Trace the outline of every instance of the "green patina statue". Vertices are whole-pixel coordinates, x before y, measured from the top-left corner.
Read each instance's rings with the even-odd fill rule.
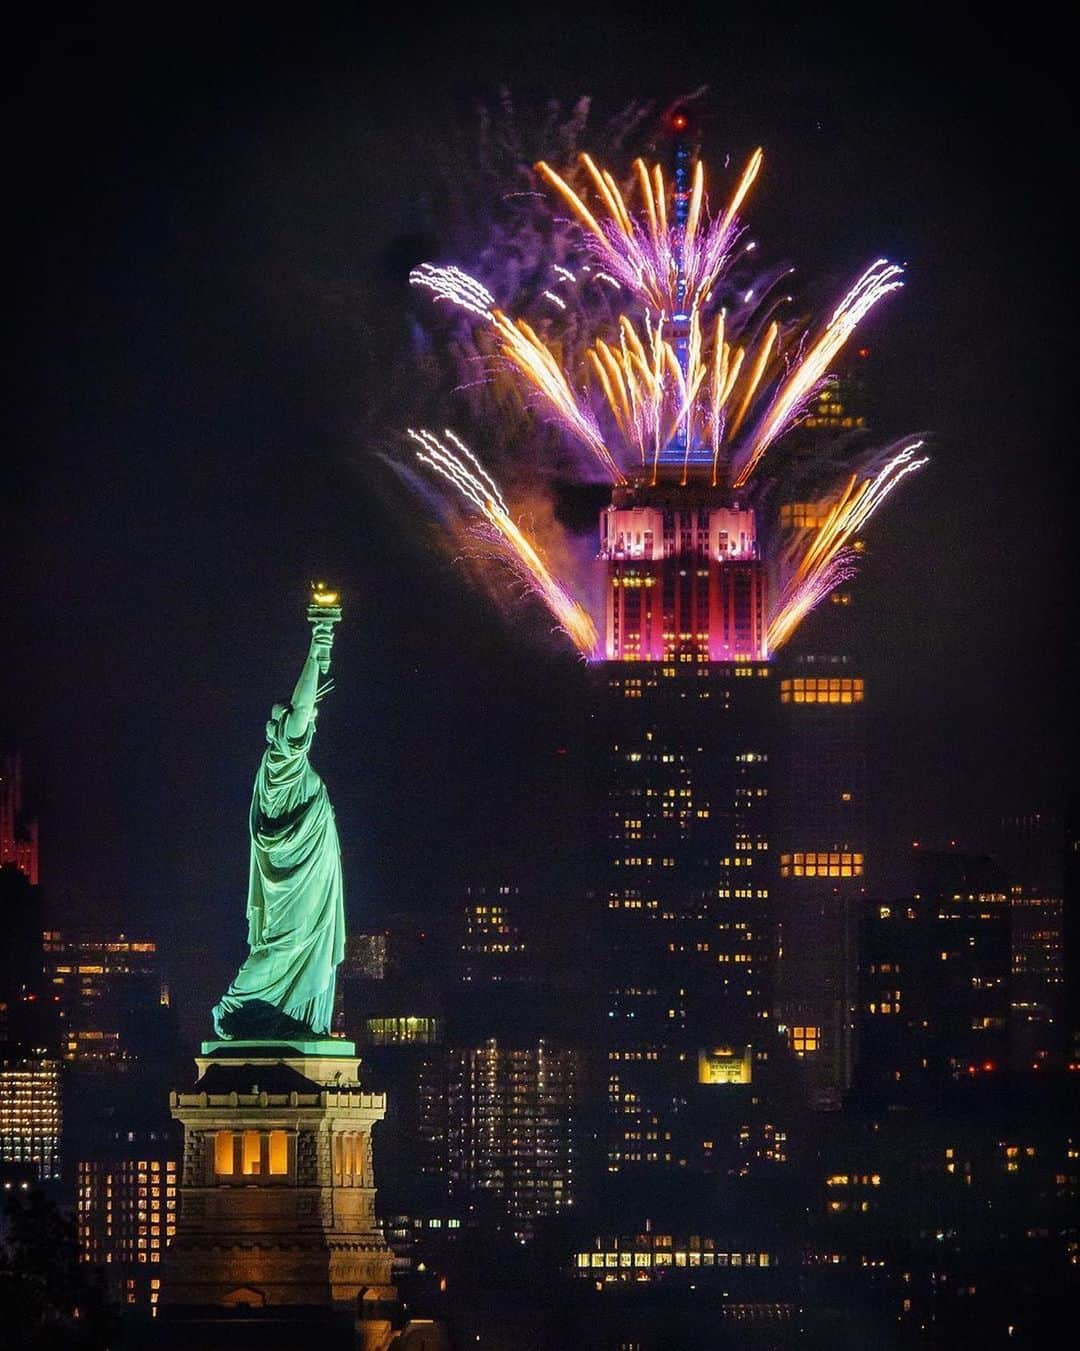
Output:
[[[313,629],[310,648],[288,705],[274,704],[266,729],[267,744],[256,776],[250,812],[251,855],[247,909],[249,954],[212,1014],[215,1033],[220,1039],[320,1039],[329,1035],[334,1003],[336,971],[344,952],[343,886],[338,835],[326,787],[309,763],[308,754],[314,734],[318,702],[332,687],[332,680],[319,686],[319,676],[328,672],[335,624],[340,617],[336,594],[316,588],[308,614]]]

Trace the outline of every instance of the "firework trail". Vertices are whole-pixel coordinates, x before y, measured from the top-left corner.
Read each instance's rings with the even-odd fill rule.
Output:
[[[685,228],[678,230],[669,229],[666,204],[668,191],[660,165],[654,165],[651,171],[641,158],[633,165],[646,218],[631,217],[623,194],[609,171],[599,168],[586,153],[579,157],[601,199],[609,219],[601,223],[567,181],[542,160],[536,170],[560,195],[589,234],[602,264],[629,289],[642,295],[653,307],[669,315],[700,306],[728,259],[738,233],[736,215],[762,165],[761,149],[753,154],[724,214],[709,224],[703,224],[704,171],[700,160],[695,169]]]
[[[732,483],[735,488],[744,487],[766,450],[794,421],[818,387],[829,366],[861,320],[879,300],[904,284],[899,280],[902,269],[880,258],[864,272],[838,306],[825,329],[776,390],[766,413],[752,438],[737,458]]]
[[[481,283],[456,266],[441,267],[424,262],[410,274],[410,283],[430,290],[436,301],[444,300],[482,318],[489,318],[495,303],[493,295]]]
[[[597,645],[597,632],[590,617],[554,577],[535,546],[513,520],[498,485],[471,450],[449,429],[443,431],[453,450],[427,429],[410,429],[406,433],[418,445],[417,457],[450,482],[476,508],[487,523],[507,562],[545,604],[558,623],[586,659],[594,655]]]
[[[793,570],[770,619],[768,631],[768,648],[775,652],[784,644],[808,613],[838,585],[855,574],[854,555],[849,546],[852,537],[860,531],[904,476],[923,467],[928,457],[913,458],[924,442],[916,441],[905,446],[888,460],[876,475],[859,480],[857,475],[851,475],[826,511],[824,519],[793,564]]]
[[[789,639],[809,613],[839,585],[853,577],[857,571],[852,550],[838,550],[796,583],[794,579],[789,581],[780,604],[775,609],[768,623],[767,646],[770,652],[775,653]]]
[[[829,367],[870,309],[903,284],[899,265],[878,258],[852,286],[814,342],[801,341],[795,355],[784,358],[779,321],[773,319],[759,335],[727,343],[725,311],[716,315],[710,346],[703,339],[702,307],[695,302],[679,320],[688,332],[686,370],[672,344],[661,339],[667,310],[653,324],[646,315],[646,336],[642,339],[629,316],[620,314],[618,346],[599,337],[585,354],[626,459],[640,467],[652,465],[652,482],[656,482],[661,454],[680,430],[688,452],[697,427],[712,450],[712,484],[718,485],[722,474],[722,449],[729,454],[731,487],[744,489],[768,448],[793,426],[821,385]],[[426,264],[412,272],[411,282],[492,325],[501,339],[498,351],[516,367],[559,425],[597,457],[615,485],[627,480],[589,406],[587,393],[577,393],[557,358],[525,320],[511,320],[494,306],[489,290],[457,267],[437,267]],[[739,439],[751,408],[763,400],[767,406],[748,435]],[[621,199],[609,190],[614,211],[627,212]],[[676,266],[676,246],[669,245],[668,271]]]

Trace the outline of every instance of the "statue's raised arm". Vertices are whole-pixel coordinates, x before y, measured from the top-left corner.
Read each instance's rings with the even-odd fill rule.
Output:
[[[249,953],[225,995],[213,1010],[214,1031],[220,1039],[317,1039],[329,1035],[333,1009],[336,971],[344,952],[343,890],[338,835],[325,785],[308,762],[319,699],[332,688],[332,682],[318,683],[329,672],[334,626],[341,616],[336,594],[316,588],[308,614],[312,629],[309,647],[289,704],[274,704],[266,729],[266,745],[256,775],[250,813],[251,861],[247,908]]]

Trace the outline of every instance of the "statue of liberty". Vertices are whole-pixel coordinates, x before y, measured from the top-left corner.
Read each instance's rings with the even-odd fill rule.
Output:
[[[249,953],[223,997],[212,1011],[215,1034],[222,1039],[319,1039],[329,1035],[333,1011],[336,971],[344,952],[343,886],[338,835],[326,787],[309,763],[308,755],[314,734],[318,702],[332,687],[333,681],[318,682],[329,671],[334,625],[341,616],[336,594],[316,588],[307,614],[312,626],[311,644],[289,704],[274,704],[266,729],[267,745],[257,770],[250,812],[250,874],[247,907]]]

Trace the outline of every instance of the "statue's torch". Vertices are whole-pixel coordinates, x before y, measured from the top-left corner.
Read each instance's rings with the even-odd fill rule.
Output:
[[[310,602],[307,611],[307,617],[314,630],[316,626],[328,624],[334,625],[340,622],[342,613],[339,592],[330,590],[322,582],[313,584]],[[320,671],[324,676],[329,670],[329,657],[320,661]]]

